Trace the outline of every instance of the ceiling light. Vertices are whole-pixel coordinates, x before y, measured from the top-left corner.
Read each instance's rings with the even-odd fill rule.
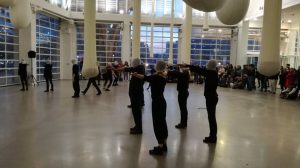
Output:
[[[286,21],[289,23],[290,23],[293,21],[291,20]]]
[[[120,14],[124,14],[124,10],[120,10],[119,12]]]
[[[222,29],[218,29],[218,32],[221,33],[222,31]]]

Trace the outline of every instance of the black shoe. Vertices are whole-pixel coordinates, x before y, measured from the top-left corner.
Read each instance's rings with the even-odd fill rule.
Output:
[[[54,91],[53,87],[52,89],[49,90]]]
[[[184,129],[188,126],[185,124],[181,124],[181,123],[177,125],[176,124],[175,128],[180,129]]]
[[[20,91],[25,91],[25,89],[20,89]]]
[[[102,93],[103,92],[99,92],[95,95],[101,95]]]
[[[131,108],[132,108],[132,105],[129,105],[126,107]]]
[[[49,90],[45,90],[44,92],[49,92]]]
[[[82,94],[85,95],[87,93],[84,91],[82,91]]]
[[[135,129],[130,129],[130,134],[136,135],[141,134],[143,133],[141,129],[139,129],[133,128]]]
[[[110,91],[110,89],[106,88],[105,91]]]
[[[72,98],[79,98],[81,96],[77,95],[73,95],[75,96],[72,96]]]
[[[217,138],[209,137],[205,137],[205,139],[203,139],[203,143],[211,143],[215,144],[217,142]]]
[[[166,152],[168,151],[167,145],[165,144],[163,144],[163,147],[158,146],[154,147],[154,149],[158,148],[162,148],[163,151]]]
[[[155,147],[151,150],[149,150],[149,154],[152,155],[163,155],[164,154],[163,147],[158,146],[156,147]]]

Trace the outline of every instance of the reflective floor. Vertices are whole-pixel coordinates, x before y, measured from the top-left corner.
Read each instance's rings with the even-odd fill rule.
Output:
[[[148,150],[157,144],[153,131],[152,123],[150,97],[149,91],[145,91],[145,99],[146,105],[143,111],[143,118],[144,134],[140,136],[130,135],[128,130],[133,124],[131,110],[126,107],[129,103],[128,94],[128,82],[123,82],[118,86],[112,88],[110,92],[102,91],[103,95],[97,96],[95,89],[91,87],[85,96],[81,95],[80,99],[72,99],[71,81],[59,81],[55,83],[55,92],[44,93],[45,86],[43,84],[26,92],[19,92],[19,86],[0,88],[0,168],[133,168],[137,167],[146,168],[158,167],[181,168],[245,168],[300,168],[300,101],[291,101],[283,100],[271,94],[228,89],[229,88],[219,88],[220,101],[217,107],[217,118],[219,126],[218,143],[210,146],[202,143],[202,139],[208,134],[208,126],[202,85],[191,85],[188,103],[189,115],[188,126],[186,130],[181,131],[174,128],[180,119],[177,101],[176,85],[168,84],[165,91],[165,95],[167,102],[167,119],[169,132],[168,145],[169,150],[166,156],[160,157],[153,157],[148,154]],[[81,85],[83,89],[87,81],[82,81]]]

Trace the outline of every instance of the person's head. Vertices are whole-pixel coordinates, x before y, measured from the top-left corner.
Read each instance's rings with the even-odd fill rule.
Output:
[[[167,66],[167,64],[163,61],[157,61],[155,68],[156,72],[161,72],[165,71],[165,70]]]
[[[77,63],[76,59],[72,59],[71,62],[72,64],[76,64]]]
[[[140,65],[141,64],[141,60],[138,58],[134,58],[132,61],[132,67],[136,67]]]
[[[206,66],[206,69],[209,70],[215,70],[216,72],[217,62],[217,61],[213,59],[211,60],[209,60]]]
[[[49,58],[46,62],[46,64],[51,64],[51,62]]]
[[[21,58],[20,63],[25,64],[26,63],[25,58]]]

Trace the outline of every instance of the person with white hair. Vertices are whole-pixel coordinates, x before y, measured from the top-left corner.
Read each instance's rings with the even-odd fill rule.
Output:
[[[142,100],[144,99],[143,92],[143,87],[144,81],[138,77],[132,76],[132,78],[130,80],[129,87],[130,107],[132,108],[132,112],[135,124],[135,126],[131,128],[130,129],[130,134],[142,134],[142,111],[141,109],[143,105],[143,101]],[[141,60],[138,58],[136,58],[132,60],[132,67],[122,68],[120,69],[122,70],[126,71],[124,72],[134,73],[142,75],[146,74],[145,73],[145,69],[143,65],[141,65]]]
[[[206,105],[210,130],[210,132],[209,136],[204,138],[203,141],[205,143],[216,143],[217,141],[217,131],[216,110],[216,106],[218,102],[218,97],[217,90],[218,82],[217,61],[215,60],[209,60],[206,66],[206,68],[200,68],[199,66],[195,66],[189,65],[188,66],[192,72],[194,72],[204,76],[205,78],[205,82],[204,95],[206,99]]]
[[[52,71],[52,65],[50,61],[51,60],[48,60],[45,65],[44,68],[44,77],[46,81],[46,90],[43,92],[49,92],[49,83],[51,84],[51,88],[50,90],[53,91],[54,91],[53,87],[52,76],[53,78]]]
[[[167,80],[167,74],[165,73],[166,67],[166,63],[162,61],[158,61],[155,68],[156,72],[156,73],[150,76],[141,75],[134,72],[133,76],[136,77],[143,79],[151,84],[152,109],[152,115],[154,131],[156,138],[158,142],[158,146],[155,146],[153,149],[149,150],[149,154],[152,155],[163,155],[166,151],[167,153],[167,144],[168,132],[166,120],[166,110],[167,106],[166,101],[164,97],[164,91]]]
[[[22,89],[19,91],[25,91],[25,89],[28,90],[28,86],[27,73],[27,65],[28,65],[25,60],[26,59],[22,58],[19,64],[18,74],[20,77],[21,82],[22,86]]]
[[[79,82],[80,74],[80,68],[75,59],[72,59],[72,65],[73,63],[72,70],[72,80],[74,92],[74,96],[73,94],[72,98],[76,98],[80,97],[80,86]]]

